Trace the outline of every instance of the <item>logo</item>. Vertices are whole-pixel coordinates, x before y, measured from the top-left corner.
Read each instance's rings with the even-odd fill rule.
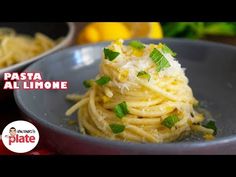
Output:
[[[19,120],[21,121],[15,121],[7,125],[4,129],[2,133],[2,139],[3,143],[6,147],[8,149],[13,152],[18,153],[25,153],[30,151],[35,148],[38,143],[39,139],[39,133],[36,127],[32,124],[26,121]]]

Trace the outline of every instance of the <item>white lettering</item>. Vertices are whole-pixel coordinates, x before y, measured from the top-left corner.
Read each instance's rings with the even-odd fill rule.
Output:
[[[9,80],[7,79],[11,78],[11,73],[4,73],[4,80]]]
[[[61,89],[67,89],[67,82],[63,81],[62,83],[61,81]]]
[[[10,81],[6,81],[4,85],[4,89],[3,87],[4,90],[9,89],[14,89],[11,87],[13,87],[11,82]]]
[[[44,83],[45,88],[47,89],[51,89],[51,83],[47,81],[47,82]]]

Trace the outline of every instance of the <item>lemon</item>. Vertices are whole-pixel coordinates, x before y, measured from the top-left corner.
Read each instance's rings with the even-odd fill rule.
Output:
[[[163,33],[161,25],[159,22],[129,22],[125,23],[124,23],[127,27],[131,33],[132,37],[135,38],[142,37],[146,37],[150,38],[159,39],[163,37]]]
[[[86,26],[81,32],[78,37],[77,41],[79,44],[86,43],[93,43],[97,42],[104,41],[116,40],[121,38],[123,39],[127,39],[131,37],[131,35],[129,31],[126,26],[122,23],[116,22],[97,22],[95,23],[91,23]]]
[[[94,43],[104,41],[108,41],[120,39],[124,39],[137,38],[146,37],[150,38],[159,39],[163,37],[163,33],[162,31],[161,24],[157,22],[93,22],[95,23],[90,23],[82,30],[78,36],[77,41],[78,44],[90,43]]]

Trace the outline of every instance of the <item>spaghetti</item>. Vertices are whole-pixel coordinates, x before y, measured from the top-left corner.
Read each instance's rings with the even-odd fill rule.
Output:
[[[28,60],[52,48],[56,45],[56,42],[51,39],[45,35],[41,33],[36,33],[34,37],[29,36],[25,35],[16,34],[16,33],[13,29],[9,28],[0,28],[0,69],[23,61]]]
[[[123,45],[122,39],[114,42],[103,50],[103,56],[100,67],[100,71],[94,80],[85,81],[84,85],[90,89],[83,95],[68,95],[67,99],[78,102],[66,111],[67,117],[77,111],[79,127],[82,133],[114,140],[157,143],[168,142],[174,141],[182,137],[192,130],[205,132],[206,134],[213,135],[213,130],[199,125],[204,119],[203,115],[194,110],[193,106],[199,102],[193,96],[192,91],[188,84],[188,80],[181,66],[174,57],[175,53],[165,45],[161,43],[157,45],[154,44],[146,45],[135,40],[127,45]]]

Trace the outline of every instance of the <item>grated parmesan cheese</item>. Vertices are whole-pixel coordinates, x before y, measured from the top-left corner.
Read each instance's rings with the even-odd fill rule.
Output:
[[[176,59],[169,54],[167,53],[164,54],[160,49],[161,48],[157,48],[165,57],[168,61],[170,65],[170,67],[164,69],[159,72],[156,71],[156,64],[151,60],[149,56],[155,45],[145,45],[145,49],[144,47],[142,54],[144,55],[140,56],[132,55],[132,47],[123,45],[123,40],[119,40],[118,42],[114,42],[107,48],[109,48],[116,51],[120,53],[118,57],[113,61],[108,61],[108,60],[105,62],[111,62],[114,67],[118,68],[119,72],[121,73],[128,70],[129,72],[128,71],[127,81],[123,82],[118,79],[115,82],[114,80],[111,82],[123,92],[129,89],[135,81],[137,78],[137,73],[141,71],[145,71],[149,73],[151,77],[150,83],[151,82],[152,84],[152,78],[161,78],[167,76],[171,76],[176,77],[181,76],[181,78],[184,74],[184,70]],[[186,80],[188,82],[187,77]]]

